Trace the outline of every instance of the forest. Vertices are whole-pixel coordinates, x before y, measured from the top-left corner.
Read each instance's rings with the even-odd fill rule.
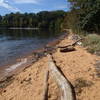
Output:
[[[100,31],[100,0],[68,0],[68,1],[70,4],[70,11],[66,13],[66,15],[63,25],[63,27],[72,29],[73,31],[73,32],[77,33],[84,32],[82,31],[87,32],[92,32],[99,33]]]
[[[67,12],[63,22],[63,28],[71,29],[71,33],[77,34],[83,38],[84,38],[83,45],[84,46],[85,46],[90,53],[93,53],[97,55],[100,55],[100,0],[68,0],[68,1],[70,4],[70,11]]]
[[[0,16],[0,27],[3,28],[19,27],[26,27],[39,28],[43,28],[53,30],[58,30],[59,28],[59,31],[61,27],[61,23],[62,23],[65,16],[65,12],[61,10],[57,10],[59,11],[42,11],[38,13],[26,13],[22,14],[18,12],[17,13],[13,13],[7,14],[4,16]]]
[[[70,4],[70,10],[66,12],[62,10],[54,11],[42,11],[38,13],[26,13],[22,14],[18,12],[17,13],[13,13],[7,14],[4,16],[0,16],[0,27],[4,28],[17,27],[26,27],[39,28],[43,28],[53,30],[70,29],[72,29],[74,33],[87,32],[92,32],[99,33],[100,31],[100,0],[68,0],[68,1]]]

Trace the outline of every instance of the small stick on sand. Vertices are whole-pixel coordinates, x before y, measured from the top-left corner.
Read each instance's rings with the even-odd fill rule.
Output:
[[[48,97],[48,83],[49,71],[47,70],[46,69],[44,82],[44,86],[43,99],[41,100],[49,100],[47,99]]]

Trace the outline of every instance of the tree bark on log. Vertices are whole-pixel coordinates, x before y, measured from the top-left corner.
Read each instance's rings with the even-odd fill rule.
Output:
[[[48,100],[48,83],[49,71],[47,69],[45,73],[44,84],[44,88],[43,95],[43,99],[41,100]]]
[[[61,95],[60,99],[63,100],[74,100],[74,99],[71,86],[69,82],[61,73],[56,66],[51,55],[47,55],[48,57],[49,62],[48,60],[49,70],[53,78],[54,78],[58,85],[61,91]]]
[[[75,48],[72,46],[70,46],[66,48],[62,48],[61,47],[60,52],[64,52],[62,53],[66,52],[70,52],[75,51]]]

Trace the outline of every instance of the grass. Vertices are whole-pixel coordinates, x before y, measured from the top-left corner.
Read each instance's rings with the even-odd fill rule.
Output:
[[[77,78],[79,79],[76,79],[74,84],[75,90],[77,95],[80,95],[81,94],[83,90],[82,89],[87,87],[91,87],[93,84],[91,81],[85,80],[81,78]]]
[[[83,41],[83,46],[87,47],[87,49],[90,53],[94,53],[98,55],[100,55],[100,35],[94,34],[90,34],[86,36],[84,42]]]
[[[95,67],[96,73],[96,75],[99,79],[100,77],[100,61],[96,61]]]
[[[93,83],[89,81],[85,80],[81,78],[79,78],[75,80],[75,88],[79,88],[90,87]]]

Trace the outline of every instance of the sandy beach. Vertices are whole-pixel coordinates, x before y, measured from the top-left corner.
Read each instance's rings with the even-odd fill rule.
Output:
[[[58,66],[69,81],[70,81],[74,88],[77,100],[100,100],[100,77],[98,74],[97,67],[100,66],[100,57],[95,55],[93,55],[87,52],[85,48],[82,47],[77,45],[75,48],[76,50],[72,52],[69,52],[61,53],[58,48],[57,50],[52,54],[57,66]],[[13,75],[9,77],[4,81],[0,81],[0,100],[42,100],[43,96],[44,86],[44,82],[46,69],[48,69],[48,59],[45,55],[45,57],[43,57],[36,62],[26,68],[25,68],[15,75]],[[48,100],[59,100],[59,88],[51,75],[49,73],[48,88]],[[56,46],[63,46],[73,43],[71,42],[74,42],[66,37]],[[8,70],[10,70],[9,68]]]

